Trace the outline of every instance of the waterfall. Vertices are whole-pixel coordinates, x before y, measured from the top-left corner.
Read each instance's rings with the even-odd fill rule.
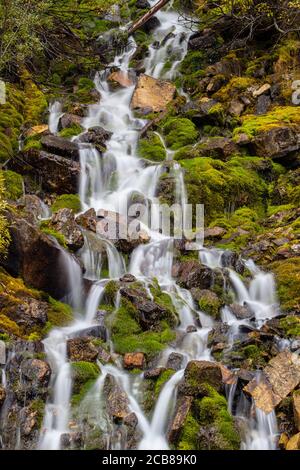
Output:
[[[60,102],[56,101],[54,103],[50,104],[49,109],[49,123],[48,121],[49,130],[51,133],[56,134],[58,130],[58,126],[60,118],[63,116],[62,109],[62,105]]]

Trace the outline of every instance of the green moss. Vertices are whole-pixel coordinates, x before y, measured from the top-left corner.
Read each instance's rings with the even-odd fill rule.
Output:
[[[300,337],[300,317],[296,316],[288,316],[280,320],[280,327],[284,330],[285,336],[290,337],[296,337],[296,338]]]
[[[70,138],[78,135],[83,132],[83,128],[79,125],[78,125],[75,124],[70,127],[66,128],[59,132],[59,136],[65,138]]]
[[[41,139],[41,135],[40,134],[36,134],[25,139],[24,146],[23,150],[26,152],[31,149],[35,149],[40,150],[42,149]]]
[[[83,77],[79,79],[78,83],[78,87],[75,93],[75,96],[78,101],[78,102],[86,104],[91,104],[95,102],[96,101],[94,96],[93,95],[94,89],[95,91],[95,86],[94,82],[90,79],[85,77]]]
[[[154,390],[155,400],[157,400],[164,386],[170,379],[174,374],[176,372],[172,369],[167,369],[166,371],[162,372],[158,379],[156,380]]]
[[[197,438],[199,433],[200,428],[199,424],[195,418],[193,417],[191,413],[190,412],[185,421],[182,433],[178,444],[176,447],[179,450],[197,450],[198,448]]]
[[[222,303],[220,299],[207,293],[203,295],[199,301],[199,307],[202,311],[216,319],[219,317],[220,309],[222,305]]]
[[[274,272],[276,278],[277,284],[277,290],[282,310],[286,312],[299,311],[300,309],[300,258],[290,258],[290,259],[279,261],[272,263],[269,267],[272,272]]]
[[[196,127],[193,122],[186,118],[177,118],[169,118],[164,124],[162,128],[164,134],[166,139],[166,143],[167,147],[173,150],[178,150],[178,149],[187,145],[195,143],[198,137],[198,132]]]
[[[4,179],[6,199],[16,200],[19,199],[24,193],[23,183],[23,179],[21,175],[17,173],[13,172],[15,171],[5,170],[7,171],[2,171],[0,172]]]
[[[249,77],[235,77],[230,80],[230,82],[223,87],[216,93],[212,96],[215,98],[223,102],[227,102],[233,98],[236,98],[238,94],[247,90],[247,89],[255,84],[255,80]]]
[[[267,131],[271,129],[281,127],[285,125],[296,126],[300,126],[300,114],[298,108],[290,106],[283,107],[277,107],[268,113],[263,115],[247,115],[242,118],[242,126],[235,129],[234,134],[237,138],[239,134],[243,133],[247,134],[250,138],[255,136],[260,133]]]
[[[148,134],[147,138],[140,140],[138,150],[140,157],[148,160],[157,162],[162,161],[166,159],[166,152],[162,142],[159,136],[153,132]]]
[[[37,86],[32,80],[30,74],[26,71],[22,71],[22,80],[24,84],[25,101],[24,110],[24,117],[25,123],[29,126],[33,126],[41,123],[43,113],[47,110],[48,104],[46,98],[44,94]]]
[[[80,362],[75,362],[71,363],[72,374],[73,386],[73,393],[71,401],[73,406],[78,405],[95,382],[99,376],[100,372],[99,368],[96,364],[88,362],[82,361]]]
[[[41,227],[41,231],[45,234],[51,237],[54,237],[62,247],[66,248],[67,247],[66,240],[64,236],[64,235],[59,232],[58,232],[53,229],[46,227]]]
[[[43,400],[39,399],[34,399],[30,404],[30,410],[35,413],[35,417],[37,424],[38,429],[40,429],[42,425],[45,411],[45,403]]]
[[[266,365],[266,361],[262,353],[264,352],[256,345],[248,345],[240,350],[241,352],[245,357],[247,359],[250,361],[251,366],[255,366],[255,368],[261,368],[265,366]]]
[[[108,304],[113,306],[115,303],[117,294],[119,290],[119,284],[115,281],[112,280],[108,282],[105,287],[103,297],[104,302]]]
[[[22,333],[20,328],[17,324],[17,323],[12,320],[5,315],[1,313],[0,316],[0,332],[2,332],[14,335],[20,337],[22,337]]]
[[[66,326],[73,321],[73,314],[72,310],[70,306],[56,300],[51,297],[48,298],[49,306],[48,315],[48,319],[52,327],[53,326],[60,326],[58,327]]]
[[[81,211],[81,204],[79,196],[74,194],[66,194],[58,197],[52,205],[51,209],[54,213],[61,209],[66,208],[71,209],[75,214]]]

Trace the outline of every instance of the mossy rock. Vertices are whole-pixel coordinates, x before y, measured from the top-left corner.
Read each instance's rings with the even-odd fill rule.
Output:
[[[20,198],[24,193],[24,184],[22,176],[14,171],[7,170],[5,171],[1,171],[2,176],[3,175],[5,187],[5,192],[6,198],[12,200],[16,200]]]
[[[164,161],[166,158],[166,152],[162,142],[159,136],[153,132],[148,134],[147,138],[143,139],[139,141],[138,151],[141,158],[156,162]]]
[[[208,290],[206,291],[202,291],[201,293],[201,297],[199,301],[199,307],[202,311],[217,320],[220,316],[220,310],[223,304],[223,303],[214,292]]]
[[[192,144],[196,142],[198,138],[198,131],[194,123],[190,120],[186,118],[174,117],[175,118],[170,118],[163,124],[162,129],[165,136],[166,142],[167,147],[173,150],[177,150],[182,147]]]
[[[41,231],[45,234],[56,239],[57,241],[62,247],[66,249],[67,248],[67,244],[65,236],[61,233],[49,227],[45,224],[44,223],[41,227]]]
[[[281,309],[285,312],[300,312],[300,258],[290,258],[290,259],[279,261],[272,263],[269,267],[270,269],[275,275],[277,283],[277,290],[281,306]]]
[[[48,316],[49,326],[53,327],[54,326],[61,327],[69,325],[74,319],[72,310],[70,306],[66,304],[56,300],[49,296],[48,301],[49,305]]]
[[[280,320],[280,328],[284,331],[284,335],[290,338],[300,338],[300,317],[298,316],[288,316]]]
[[[84,128],[79,125],[78,125],[75,124],[70,127],[68,127],[64,129],[59,132],[59,136],[65,138],[71,138],[78,135],[83,132]]]
[[[58,197],[52,205],[51,208],[52,212],[55,213],[57,212],[61,209],[66,208],[72,210],[75,214],[81,211],[81,204],[79,196],[75,194],[66,194]]]
[[[94,363],[86,362],[83,361],[71,363],[72,376],[73,384],[73,392],[71,401],[73,406],[78,405],[95,382],[99,376],[100,372],[99,367]]]

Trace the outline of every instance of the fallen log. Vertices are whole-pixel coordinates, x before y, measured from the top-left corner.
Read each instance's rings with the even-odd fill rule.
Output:
[[[129,29],[128,32],[128,36],[132,35],[134,32],[140,28],[156,13],[167,4],[170,0],[159,0],[150,10],[139,19],[135,22],[133,24]]]

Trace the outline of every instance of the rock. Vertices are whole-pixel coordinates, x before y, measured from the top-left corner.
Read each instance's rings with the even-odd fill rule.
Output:
[[[176,444],[180,437],[183,430],[186,419],[190,411],[192,405],[193,397],[189,396],[181,396],[178,400],[176,407],[176,411],[169,428],[167,435],[168,441],[172,444]]]
[[[0,340],[0,366],[2,366],[6,364],[6,343],[4,341]]]
[[[40,125],[34,126],[28,129],[24,134],[26,138],[35,136],[36,135],[45,133],[49,131],[49,129],[48,125],[44,124]]]
[[[95,325],[76,332],[70,335],[70,338],[87,338],[91,339],[92,338],[99,338],[106,342],[107,338],[107,332],[105,326],[99,325]]]
[[[195,325],[191,325],[186,328],[186,333],[188,334],[197,332],[197,329]]]
[[[0,385],[0,410],[5,400],[6,396],[6,392],[3,386]]]
[[[146,9],[150,8],[150,2],[149,4],[148,0],[136,0],[136,3],[135,4],[136,8],[141,9]]]
[[[300,131],[296,127],[292,127],[287,125],[283,125],[280,127],[274,127],[267,130],[256,135],[253,139],[252,144],[257,155],[261,157],[267,157],[275,159],[279,159],[285,157],[290,154],[296,152],[300,150]]]
[[[96,213],[94,209],[92,208],[77,217],[76,218],[76,222],[81,226],[86,229],[96,233],[97,219]]]
[[[162,367],[157,367],[159,368],[152,369],[144,372],[144,378],[147,379],[152,379],[156,380],[161,374],[167,370],[166,368]]]
[[[174,369],[175,371],[179,371],[182,367],[184,359],[184,357],[182,354],[173,352],[169,355],[166,367],[168,369]]]
[[[245,267],[242,258],[235,252],[228,250],[227,250],[222,253],[221,258],[221,263],[222,267],[227,268],[231,268],[235,270],[238,274],[243,274],[245,269]]]
[[[142,369],[144,366],[145,361],[145,357],[143,353],[127,353],[126,355],[125,353],[123,360],[123,364],[125,369]]]
[[[177,279],[179,284],[183,287],[190,289],[194,287],[197,287],[201,289],[209,289],[213,282],[213,271],[209,268],[203,265],[199,262],[195,260],[189,261],[184,261],[174,270],[173,274]]]
[[[141,110],[147,108],[151,109],[151,112],[158,112],[167,110],[167,105],[172,101],[175,95],[176,91],[176,87],[170,82],[162,80],[155,79],[151,77],[144,74],[141,74],[139,77],[134,94],[133,95],[131,105],[132,109],[137,110]]]
[[[58,130],[60,131],[63,129],[68,128],[74,126],[81,126],[82,119],[79,115],[75,114],[66,113],[59,119]]]
[[[43,204],[41,200],[38,196],[34,195],[30,195],[28,194],[24,196],[19,200],[20,205],[26,213],[26,218],[32,225],[36,224],[40,222],[40,218],[44,215],[45,210]]]
[[[202,142],[198,147],[199,152],[201,156],[215,158],[223,160],[227,160],[229,158],[234,154],[238,154],[239,150],[236,144],[230,139],[226,137],[212,137]]]
[[[289,451],[293,451],[300,450],[300,433],[299,433],[295,435],[287,442],[286,446],[286,450]]]
[[[80,136],[79,141],[83,143],[88,143],[94,145],[96,148],[100,153],[105,151],[106,149],[106,142],[111,139],[112,133],[99,126],[96,126],[91,128],[86,132]]]
[[[159,20],[156,16],[153,16],[143,25],[142,30],[146,32],[145,33],[149,34],[153,32],[156,28],[158,28],[161,24]]]
[[[243,112],[245,110],[245,106],[244,103],[243,103],[237,99],[233,99],[230,104],[228,111],[231,115],[238,116],[240,116]]]
[[[206,385],[210,385],[219,392],[222,388],[222,373],[220,367],[215,363],[207,361],[198,361],[194,360],[189,362],[185,370],[183,382],[179,386],[180,393],[186,396],[205,396],[207,392],[206,389]]]
[[[32,398],[41,397],[45,396],[46,391],[50,381],[51,373],[51,368],[47,362],[39,359],[24,359],[21,363],[20,368],[20,372],[22,379],[22,388],[26,391],[26,395],[28,399]]]
[[[271,89],[271,85],[267,83],[266,83],[258,89],[254,90],[253,93],[253,97],[256,98],[264,94],[269,92]]]
[[[205,289],[203,290],[198,290],[197,294],[198,304],[199,304],[200,310],[216,319],[219,317],[220,309],[223,305],[221,301],[216,293],[210,290]]]
[[[126,274],[120,278],[120,282],[129,283],[135,282],[137,281],[136,277],[131,274],[128,273]]]
[[[77,251],[84,246],[84,238],[81,230],[75,221],[74,215],[72,209],[64,208],[57,211],[52,217],[50,222],[49,227],[62,234],[64,237],[68,248],[73,251]]]
[[[267,366],[264,369],[261,375],[260,379],[253,379],[244,389],[244,391],[253,397],[257,407],[261,409],[268,414],[287,396],[297,387],[300,382],[300,360],[297,354],[285,351],[278,354],[275,358],[271,359]]]
[[[233,305],[232,303],[229,307],[231,311],[236,318],[241,320],[246,319],[253,317],[254,314],[253,313],[249,306],[247,304],[241,305],[234,303]]]
[[[129,400],[126,393],[122,390],[120,386],[112,375],[108,374],[105,379],[104,388],[104,395],[106,398],[106,407],[108,414],[115,422],[119,423],[123,421],[127,417],[131,414],[129,407]]]
[[[15,322],[26,331],[28,331],[33,328],[36,327],[36,328],[45,326],[47,322],[48,318],[48,304],[33,298],[28,297],[24,297],[19,303],[13,304],[11,300],[11,305],[14,308],[9,308],[9,304],[7,305],[6,310],[6,314],[8,318]],[[3,306],[2,299],[1,298],[0,302]]]
[[[87,338],[75,338],[67,340],[67,354],[70,361],[75,362],[83,361],[92,362],[96,362],[98,355],[98,349],[92,344],[91,339],[93,338]]]
[[[289,440],[289,438],[287,434],[286,433],[282,433],[280,436],[278,443],[278,445],[281,450],[285,450],[288,442]]]
[[[299,432],[300,430],[300,392],[299,390],[294,392],[292,397],[293,399],[293,408],[295,425]]]
[[[228,339],[228,335],[230,327],[225,323],[217,323],[215,327],[213,328],[209,334],[208,341],[208,347],[213,349],[214,350],[218,349],[219,350],[225,349],[227,345]],[[222,345],[222,347],[217,348],[218,345]]]
[[[67,296],[69,293],[70,288],[66,282],[65,271],[62,267],[61,262],[61,248],[56,240],[52,240],[49,236],[40,231],[25,220],[10,213],[10,226],[11,244],[10,244],[7,257],[1,261],[1,265],[13,276],[22,278],[26,284],[49,293],[53,297],[59,300]],[[78,264],[77,260],[73,258],[74,263]]]
[[[127,72],[121,70],[113,72],[111,75],[110,74],[107,80],[109,83],[111,88],[114,89],[122,88],[126,88],[130,87],[134,85],[134,81],[129,75]]]
[[[67,158],[65,158],[32,148],[30,151],[20,153],[21,158],[16,159],[11,162],[11,169],[15,170],[23,175],[31,177],[41,182],[42,189],[59,194],[73,194],[77,192],[78,188],[78,183],[80,175],[80,164]]]
[[[61,442],[61,449],[64,450],[80,450],[82,449],[83,441],[83,436],[81,432],[72,432],[68,433],[65,433],[61,435],[60,444]]]
[[[222,239],[225,234],[226,234],[226,230],[224,228],[216,226],[217,227],[209,228],[205,229],[204,234],[204,238],[211,240],[213,240],[218,239],[216,240]]]
[[[77,161],[79,160],[79,149],[76,143],[64,138],[54,135],[49,135],[42,137],[41,142],[42,146],[47,152]]]
[[[270,96],[262,95],[258,98],[256,105],[256,113],[257,115],[261,115],[266,114],[272,103]]]
[[[189,39],[188,45],[188,49],[193,50],[206,50],[211,48],[215,48],[217,44],[217,38],[214,31],[211,29],[206,29],[202,32],[197,32],[192,34]]]

